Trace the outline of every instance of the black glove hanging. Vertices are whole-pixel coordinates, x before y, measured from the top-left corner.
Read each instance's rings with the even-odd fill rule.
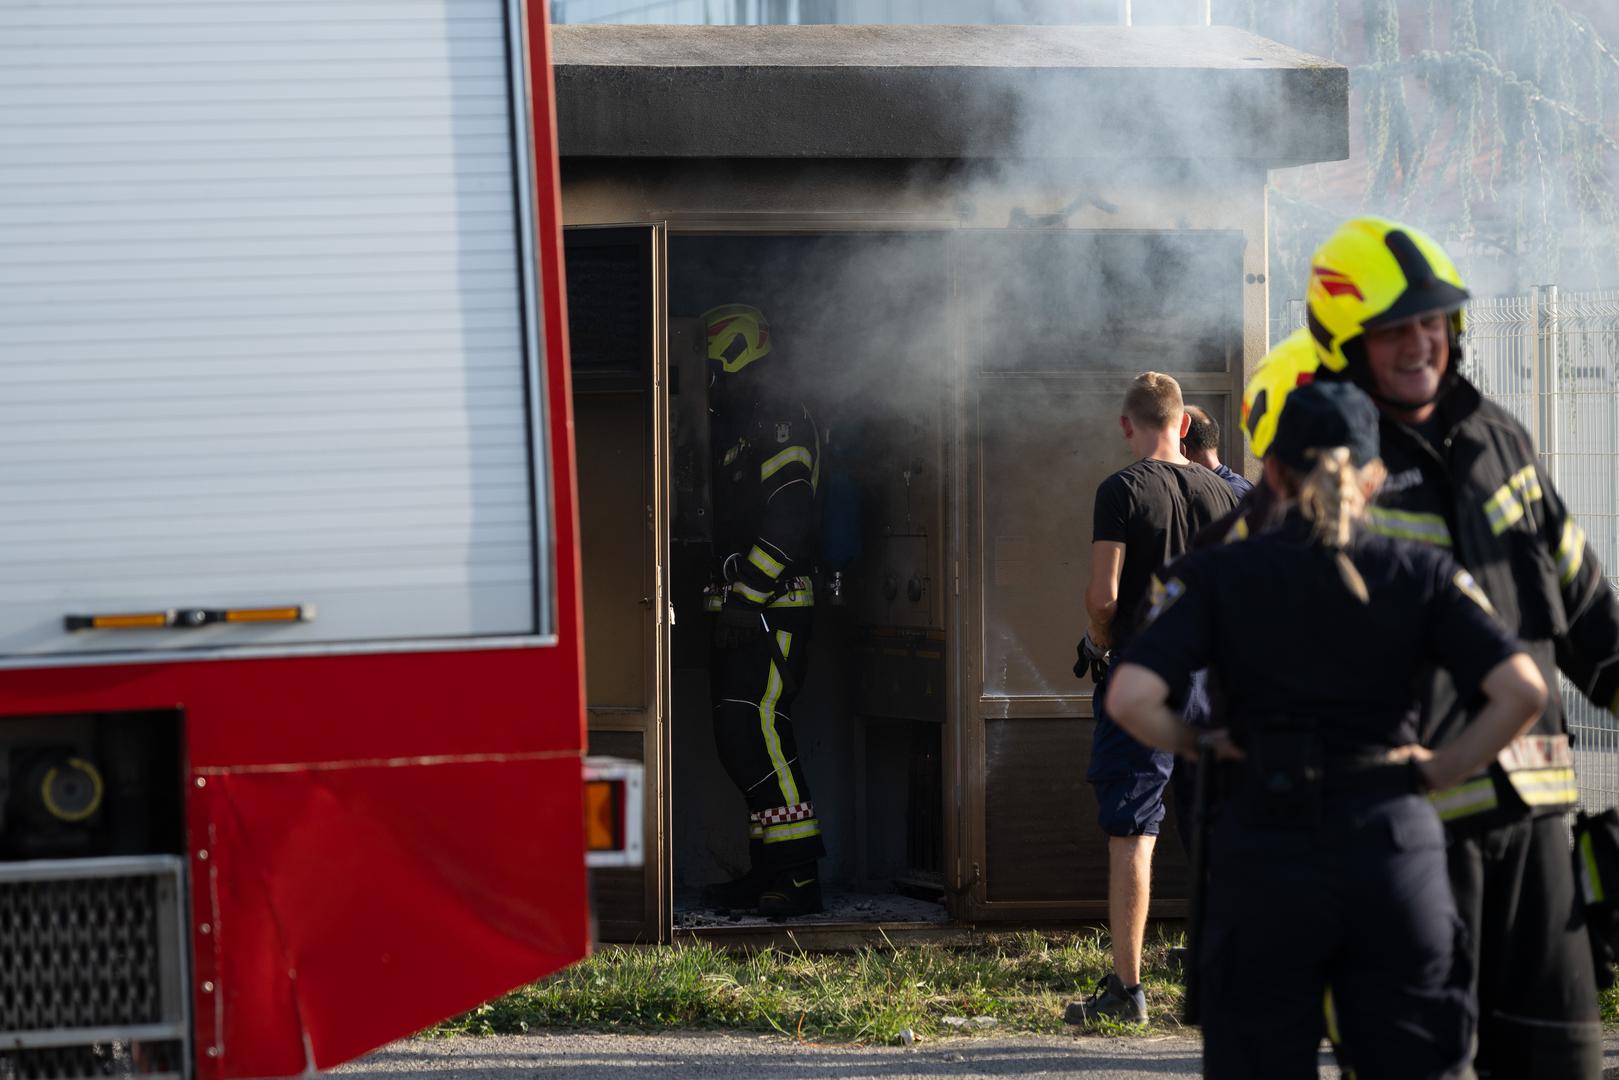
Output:
[[[736,602],[728,600],[719,612],[715,635],[715,646],[720,649],[740,649],[749,645],[765,633],[765,627],[761,617],[763,609],[746,607]]]
[[[1100,647],[1091,639],[1087,630],[1077,648],[1078,658],[1073,668],[1076,678],[1084,678],[1088,672],[1093,684],[1099,684],[1105,676],[1112,659],[1111,650]]]

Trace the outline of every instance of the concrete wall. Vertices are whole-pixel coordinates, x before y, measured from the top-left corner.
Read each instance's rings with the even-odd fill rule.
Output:
[[[1121,17],[1121,0],[552,0],[553,20],[562,23],[682,24],[687,25],[838,23],[845,24],[955,24],[962,23],[1057,24],[1118,23]],[[1166,25],[1207,22],[1208,0],[1131,0],[1132,20],[1139,25]]]

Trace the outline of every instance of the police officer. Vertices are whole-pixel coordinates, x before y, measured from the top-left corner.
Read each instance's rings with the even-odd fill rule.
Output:
[[[1330,1032],[1347,1067],[1364,1077],[1445,1077],[1466,1073],[1474,1025],[1460,921],[1448,887],[1442,823],[1422,791],[1466,777],[1528,726],[1545,702],[1545,686],[1535,666],[1495,618],[1472,578],[1441,551],[1368,534],[1361,526],[1364,503],[1379,481],[1376,408],[1366,394],[1347,384],[1315,384],[1293,393],[1264,462],[1264,481],[1283,509],[1280,524],[1245,541],[1197,550],[1163,571],[1149,622],[1114,671],[1106,705],[1118,722],[1144,743],[1190,756],[1202,740],[1228,761],[1229,785],[1213,835],[1205,939],[1200,954],[1206,1075],[1217,1078],[1315,1076],[1320,1038]],[[1419,678],[1432,663],[1446,667],[1459,687],[1482,696],[1484,708],[1453,740],[1429,756],[1415,744]],[[1166,704],[1204,666],[1229,728],[1198,734]]]
[[[769,326],[758,308],[731,303],[704,313],[711,371],[710,408],[716,551],[721,554],[717,586],[708,592],[707,607],[716,614],[715,655],[711,669],[715,735],[721,763],[747,803],[750,867],[744,876],[708,891],[708,902],[777,917],[810,914],[823,908],[816,861],[826,853],[789,715],[805,674],[814,596],[808,565],[813,545],[821,441],[809,412],[785,387],[785,372],[773,361]]]
[[[1583,1078],[1601,1075],[1601,1037],[1589,941],[1575,889],[1563,816],[1578,798],[1556,672],[1558,668],[1597,706],[1613,710],[1619,690],[1619,608],[1583,532],[1539,465],[1529,434],[1458,372],[1467,291],[1454,265],[1438,244],[1417,230],[1379,218],[1360,218],[1342,225],[1314,254],[1308,297],[1310,357],[1290,340],[1256,374],[1245,400],[1245,426],[1258,453],[1291,387],[1312,379],[1349,379],[1375,397],[1381,414],[1380,447],[1390,477],[1370,511],[1369,526],[1379,532],[1444,548],[1473,573],[1509,628],[1522,639],[1552,690],[1550,703],[1528,736],[1515,742],[1486,772],[1434,797],[1449,832],[1451,882],[1473,945],[1481,1024],[1476,1068],[1482,1077]],[[1425,706],[1423,741],[1442,746],[1464,728],[1469,713],[1467,697],[1440,675]]]

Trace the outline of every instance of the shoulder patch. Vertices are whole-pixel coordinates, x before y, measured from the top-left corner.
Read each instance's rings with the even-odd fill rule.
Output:
[[[791,424],[787,422],[779,422],[775,425],[776,429],[776,440],[777,444],[784,444],[788,442],[791,436]]]
[[[1167,582],[1161,582],[1155,575],[1151,580],[1149,591],[1150,606],[1146,619],[1146,623],[1151,623],[1171,607],[1185,592],[1186,588],[1183,581],[1178,578],[1172,578]]]
[[[1420,468],[1413,467],[1389,476],[1384,482],[1380,490],[1381,494],[1392,494],[1420,486],[1422,482],[1422,474]]]
[[[1458,569],[1452,579],[1458,590],[1486,611],[1493,615],[1495,611],[1487,596],[1471,575],[1464,569]]]

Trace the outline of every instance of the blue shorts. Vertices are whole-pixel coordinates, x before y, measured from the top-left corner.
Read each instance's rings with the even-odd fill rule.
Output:
[[[1110,720],[1102,704],[1107,684],[1106,678],[1097,686],[1093,700],[1095,717],[1091,757],[1086,777],[1094,787],[1099,807],[1098,822],[1103,832],[1110,836],[1157,836],[1165,813],[1165,793],[1175,765],[1175,755],[1143,746]]]
[[[1114,780],[1092,781],[1099,806],[1098,822],[1103,832],[1112,837],[1157,836],[1166,813],[1165,794],[1169,778],[1155,773],[1139,773]]]

